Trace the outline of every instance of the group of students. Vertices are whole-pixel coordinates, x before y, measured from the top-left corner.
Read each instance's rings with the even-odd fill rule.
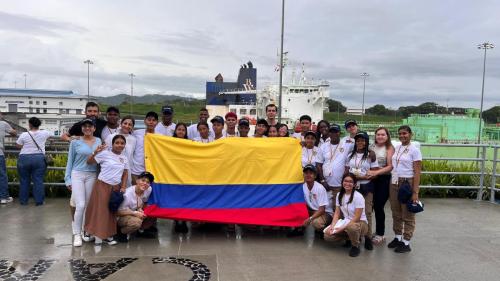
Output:
[[[323,234],[325,240],[347,239],[345,247],[350,247],[349,255],[354,257],[360,254],[359,244],[364,237],[364,249],[373,250],[373,244],[382,244],[385,240],[385,204],[389,199],[392,211],[394,238],[387,246],[399,254],[411,251],[410,242],[415,229],[415,213],[409,210],[407,202],[402,202],[398,196],[402,184],[409,184],[411,191],[410,204],[420,204],[418,199],[422,155],[417,145],[411,143],[412,132],[410,127],[405,125],[398,128],[399,143],[393,146],[388,128],[380,127],[374,131],[375,140],[371,145],[368,133],[359,130],[355,120],[347,120],[344,125],[348,135],[340,139],[341,127],[336,124],[330,124],[324,120],[319,122],[317,132],[307,131],[310,125],[310,116],[301,116],[302,133],[294,135],[303,141],[302,162],[305,182],[303,186],[304,197],[308,206],[310,217],[304,222],[304,226],[311,225]],[[376,232],[372,234],[372,211],[375,212]],[[303,231],[299,228],[290,234],[299,235]]]
[[[84,242],[94,241],[98,245],[105,243],[112,245],[119,241],[128,241],[131,234],[149,237],[156,234],[155,220],[146,217],[143,211],[149,197],[154,176],[145,171],[144,152],[144,138],[146,134],[157,134],[207,143],[229,137],[293,137],[299,139],[302,146],[302,162],[304,177],[303,193],[310,215],[303,223],[303,227],[310,225],[323,234],[325,240],[347,239],[351,257],[359,255],[359,245],[364,237],[364,248],[373,250],[373,243],[379,244],[385,241],[385,203],[390,200],[395,238],[387,245],[398,253],[411,252],[410,243],[415,227],[415,213],[409,212],[405,204],[398,201],[398,190],[403,182],[409,183],[413,192],[411,202],[418,202],[418,196],[422,155],[417,146],[411,144],[412,131],[409,126],[401,126],[398,131],[400,143],[393,147],[389,132],[386,128],[378,128],[375,132],[375,142],[370,144],[368,133],[360,131],[355,120],[347,120],[344,125],[348,135],[341,139],[341,127],[323,120],[318,123],[316,132],[311,130],[312,121],[310,116],[305,115],[300,118],[301,132],[290,135],[286,124],[279,124],[276,116],[279,108],[272,104],[266,106],[266,119],[257,120],[254,133],[250,135],[250,121],[231,112],[223,116],[216,116],[209,120],[208,111],[204,108],[200,109],[198,122],[189,126],[184,123],[173,124],[174,109],[170,106],[163,106],[161,120],[156,112],[148,112],[144,118],[145,129],[134,130],[135,121],[132,116],[120,117],[119,109],[112,106],[106,110],[106,120],[100,119],[99,106],[93,102],[88,102],[85,109],[86,119],[76,123],[61,138],[70,143],[64,184],[72,191],[70,202],[72,213],[73,246],[78,247]],[[50,134],[39,129],[40,120],[34,117],[29,120],[29,131],[20,135],[17,144],[22,148],[17,167],[31,166],[21,176],[20,202],[27,205],[30,179],[34,182],[33,194],[37,205],[44,204],[43,177],[46,167],[44,156],[45,143]],[[110,211],[109,204],[112,193],[121,190],[124,199],[116,212]],[[175,231],[186,232],[187,228],[185,222],[176,222]],[[373,209],[375,213],[376,229],[372,236],[372,213]],[[294,235],[302,233],[302,228],[296,228],[289,234]]]

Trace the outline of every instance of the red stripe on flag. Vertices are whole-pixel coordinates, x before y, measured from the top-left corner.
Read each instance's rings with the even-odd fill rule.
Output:
[[[221,223],[261,225],[294,227],[302,225],[303,221],[308,218],[308,211],[305,203],[294,203],[289,205],[281,207],[265,208],[226,209],[199,209],[177,208],[160,208],[155,205],[148,206],[145,210],[146,215],[152,217],[180,220]]]

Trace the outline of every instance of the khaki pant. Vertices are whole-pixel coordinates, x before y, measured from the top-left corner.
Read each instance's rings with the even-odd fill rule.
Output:
[[[343,232],[337,233],[332,235],[329,233],[325,233],[324,236],[325,241],[337,241],[349,239],[354,247],[359,247],[361,241],[361,237],[368,235],[368,225],[365,221],[361,221],[356,223],[350,223]]]
[[[368,222],[368,226],[367,234],[365,234],[371,238],[372,234],[372,223],[373,203],[373,194],[372,192],[368,192],[364,197],[365,201],[365,207],[364,211]]]
[[[143,221],[143,220],[135,216],[129,215],[125,216],[122,216],[118,217],[118,226],[120,227],[121,233],[125,234],[129,234],[135,232],[141,228]]]
[[[391,184],[389,198],[392,212],[393,222],[393,230],[396,235],[403,235],[403,239],[408,241],[412,238],[415,227],[415,214],[408,211],[407,205],[399,202],[398,197],[398,193],[400,185],[403,181],[401,178],[398,182],[399,185]],[[413,178],[407,180],[413,188]]]
[[[312,220],[311,224],[314,228],[316,230],[321,231],[332,222],[332,217],[330,214],[326,213],[321,216]],[[311,209],[308,208],[309,214],[311,216],[313,215],[315,211]]]

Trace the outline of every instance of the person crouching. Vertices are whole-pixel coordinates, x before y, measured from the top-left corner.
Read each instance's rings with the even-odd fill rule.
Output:
[[[143,172],[138,177],[136,181],[136,185],[128,187],[123,195],[124,199],[117,212],[118,220],[117,222],[119,230],[119,239],[121,243],[129,240],[131,234],[137,232],[142,233],[143,230],[148,228],[153,225],[154,221],[147,218],[143,210],[152,191],[151,184],[154,180],[154,176],[148,172]]]

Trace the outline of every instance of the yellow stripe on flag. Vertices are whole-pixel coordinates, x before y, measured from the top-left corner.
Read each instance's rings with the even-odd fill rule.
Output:
[[[220,184],[282,184],[303,182],[301,163],[301,147],[298,140],[293,138],[239,138],[235,137],[222,139],[208,144],[154,134],[146,134],[145,141],[145,155],[146,169],[154,175],[156,183],[205,185]]]

